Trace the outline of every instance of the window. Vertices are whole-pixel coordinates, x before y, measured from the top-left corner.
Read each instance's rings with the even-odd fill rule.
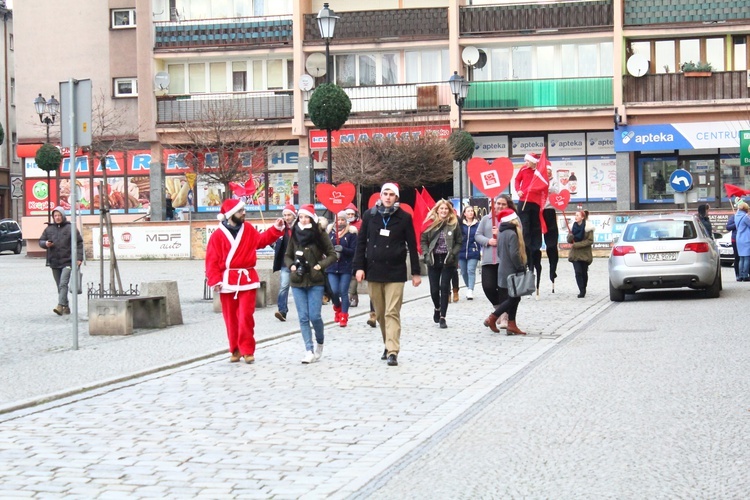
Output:
[[[189,84],[189,93],[206,93],[206,68],[204,63],[188,64]]]
[[[136,27],[136,13],[134,8],[132,9],[115,9],[111,11],[111,26],[113,29],[132,28]]]
[[[15,99],[16,83],[15,78],[11,78],[10,81],[10,93],[9,100],[11,105],[15,107]]]
[[[13,152],[13,158],[15,162],[19,161],[19,159],[17,153],[17,143],[18,141],[16,132],[12,132],[11,135],[11,140]]]
[[[733,50],[734,54],[733,63],[733,70],[745,70],[748,68],[747,61],[747,38],[745,35],[733,37]]]
[[[406,83],[421,83],[446,81],[452,73],[450,70],[449,59],[447,50],[431,50],[420,52],[405,52]]]
[[[14,36],[11,32],[11,34],[9,34],[9,48],[12,52],[14,49]]]
[[[185,80],[185,64],[171,64],[167,66],[167,70],[170,77],[169,94],[175,95],[184,94],[186,93]]]
[[[641,54],[650,61],[650,73],[658,74],[679,72],[682,64],[686,62],[709,62],[715,71],[723,71],[727,69],[725,64],[727,46],[723,37],[715,37],[713,38],[697,38],[669,40],[644,40],[629,42],[628,47],[629,54]],[[735,54],[730,57],[736,63],[738,50],[744,54],[744,45],[738,46],[736,37],[735,42],[729,46],[730,50],[734,50]],[[744,59],[744,55],[739,57]]]
[[[138,95],[137,90],[137,78],[114,78],[114,97],[135,97]]]
[[[210,92],[227,92],[227,74],[226,63],[223,62],[209,63],[210,77]]]
[[[238,92],[242,92],[247,90],[247,66],[246,62],[242,61],[236,61],[232,63],[232,71],[233,91]]]

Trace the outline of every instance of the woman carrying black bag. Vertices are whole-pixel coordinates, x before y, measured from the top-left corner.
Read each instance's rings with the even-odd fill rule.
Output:
[[[521,297],[512,297],[507,294],[508,285],[507,281],[508,275],[526,271],[527,258],[522,231],[518,216],[512,209],[505,209],[498,213],[499,226],[497,239],[498,269],[498,287],[506,291],[505,298],[490,316],[485,320],[484,325],[488,327],[494,332],[500,333],[496,323],[500,315],[506,312],[508,313],[508,324],[506,330],[506,335],[526,335],[526,332],[519,329],[516,323],[516,314]]]

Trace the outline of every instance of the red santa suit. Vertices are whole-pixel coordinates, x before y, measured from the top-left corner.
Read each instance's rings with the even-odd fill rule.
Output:
[[[255,268],[257,261],[257,250],[275,242],[283,234],[278,223],[261,234],[250,223],[244,222],[235,237],[222,221],[208,240],[205,260],[207,284],[211,287],[221,284],[220,296],[229,344],[230,353],[238,352],[243,356],[253,356],[255,351],[254,326],[254,315],[256,299],[256,290],[260,285],[259,277]]]

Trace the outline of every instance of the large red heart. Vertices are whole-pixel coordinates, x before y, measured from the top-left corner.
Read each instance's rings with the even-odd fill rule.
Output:
[[[380,198],[380,193],[378,192],[374,192],[371,196],[368,201],[368,209],[374,207],[377,202]]]
[[[489,198],[493,198],[503,192],[509,184],[513,175],[514,168],[510,158],[499,158],[495,160],[490,164],[483,158],[475,157],[470,159],[467,165],[467,172],[470,179],[475,186],[484,194]]]
[[[570,193],[566,188],[559,193],[549,193],[549,201],[552,206],[559,210],[564,211],[569,203],[570,201]]]
[[[356,187],[351,183],[346,182],[338,185],[333,185],[329,183],[320,183],[316,185],[316,194],[319,201],[330,211],[335,214],[345,209],[354,199],[356,195]]]

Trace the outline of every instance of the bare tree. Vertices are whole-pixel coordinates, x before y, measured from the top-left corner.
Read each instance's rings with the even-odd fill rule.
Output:
[[[255,173],[264,169],[267,147],[272,144],[274,129],[258,127],[254,122],[248,121],[247,111],[235,101],[229,99],[224,101],[207,101],[197,109],[195,118],[180,122],[179,126],[185,140],[180,144],[173,144],[172,147],[180,151],[185,162],[198,177],[209,183],[217,183],[224,186],[224,197],[231,197],[230,182],[243,184]]]
[[[453,177],[453,153],[449,142],[432,134],[424,136],[404,138],[389,138],[365,141],[345,145],[335,149],[333,155],[335,162],[333,169],[336,179],[364,185],[381,184],[386,181],[395,182],[404,187],[416,187],[444,182]]]

